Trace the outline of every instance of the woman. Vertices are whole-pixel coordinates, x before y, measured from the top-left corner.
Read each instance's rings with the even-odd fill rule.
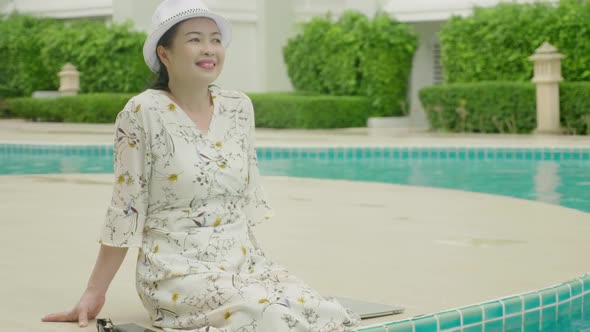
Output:
[[[226,20],[210,11],[198,0],[166,0],[157,8],[153,19],[155,26],[144,46],[144,55],[147,65],[160,76],[153,87],[132,98],[117,116],[114,158],[115,183],[112,200],[100,238],[101,248],[87,288],[76,307],[69,312],[48,315],[43,321],[78,321],[82,327],[98,315],[105,301],[105,294],[129,247],[139,247],[135,287],[154,324],[166,331],[345,331],[357,324],[359,318],[332,299],[326,299],[265,257],[251,230],[253,226],[270,218],[273,214],[260,184],[254,141],[254,114],[251,100],[241,92],[220,90],[210,85],[221,73],[231,32]]]

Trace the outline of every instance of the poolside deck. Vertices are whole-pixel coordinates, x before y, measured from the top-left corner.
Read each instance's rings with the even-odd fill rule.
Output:
[[[277,214],[274,220],[257,228],[261,244],[269,255],[322,293],[406,306],[406,314],[364,321],[365,326],[439,311],[551,286],[580,276],[590,270],[581,253],[590,251],[590,214],[547,204],[504,197],[438,189],[373,183],[266,177],[265,182]],[[0,251],[0,292],[5,299],[0,306],[0,330],[13,332],[60,331],[95,331],[93,324],[83,330],[72,324],[40,323],[40,317],[49,312],[69,309],[76,302],[84,287],[95,260],[98,247],[95,238],[111,194],[112,175],[65,175],[0,176],[0,211],[4,221],[0,226],[4,251]],[[385,135],[368,135],[364,129],[324,131],[258,130],[258,145],[420,145],[453,146],[477,145],[590,147],[586,137],[437,135],[425,133],[393,133]],[[112,143],[113,125],[92,125],[28,123],[17,120],[0,120],[0,142]],[[100,316],[112,318],[116,323],[136,322],[149,328],[149,321],[133,287],[136,251],[131,250],[109,291],[106,305]]]

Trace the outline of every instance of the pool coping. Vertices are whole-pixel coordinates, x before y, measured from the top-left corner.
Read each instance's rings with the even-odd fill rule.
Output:
[[[257,148],[345,148],[349,147],[362,148],[462,148],[488,148],[537,149],[560,149],[564,148],[577,149],[590,149],[590,137],[587,142],[564,142],[549,144],[542,142],[530,142],[526,143],[516,142],[479,142],[475,143],[457,142],[414,142],[368,143],[328,142],[324,143],[320,142],[312,143],[290,143],[284,142],[272,143],[266,142],[262,143],[258,142]],[[83,146],[113,146],[113,143],[101,142],[58,142],[15,140],[0,140],[0,144],[39,145],[60,145]]]
[[[310,190],[312,187],[316,187],[318,183],[333,185],[336,185],[332,188],[337,192],[344,192],[344,188],[350,184],[350,182],[336,181],[326,181],[318,182],[315,180],[309,180],[309,181],[297,179],[282,178],[271,182],[270,184],[274,184],[274,188],[283,188],[288,187],[293,188],[297,188]],[[430,312],[435,312],[444,313],[447,308],[451,307],[458,307],[454,306],[443,307],[437,306],[441,309],[431,310],[423,310],[425,311],[417,310],[416,306],[408,302],[405,302],[399,298],[396,300],[397,295],[394,295],[393,299],[382,303],[400,304],[404,305],[409,313],[411,313],[416,316],[413,317],[414,320],[418,320],[418,318],[424,318],[427,316],[421,315],[417,318],[417,314],[422,314]],[[402,329],[394,330],[391,328],[384,329],[383,326],[391,325],[398,322],[405,321],[402,316],[391,316],[387,317],[383,318],[388,320],[387,322],[383,321],[379,324],[377,321],[371,322],[371,320],[364,321],[363,323],[374,328],[376,332],[377,331],[403,331]],[[39,186],[44,186],[47,190],[51,190],[51,194],[56,194],[53,183],[58,183],[60,182],[50,181],[52,180],[42,181],[43,177],[33,176],[28,181],[35,186],[26,188],[30,188],[24,191],[21,187],[20,193],[21,191],[22,197],[28,197],[24,195],[31,195],[26,192],[30,189],[35,188]],[[554,280],[551,282],[547,282],[546,284],[555,284],[558,282],[572,278],[578,275],[578,270],[587,268],[583,264],[579,264],[580,259],[575,259],[577,262],[578,268],[571,273],[567,273],[567,276],[563,277],[555,278],[548,278],[545,276],[542,277],[545,281],[550,280]],[[108,174],[104,174],[99,177],[103,180],[98,182],[104,182],[104,185],[98,186],[93,186],[95,192],[98,188],[106,194],[109,190],[110,184],[112,179]],[[281,229],[289,225],[283,223],[282,225],[275,223],[274,226],[270,226],[274,224],[260,225],[266,227],[273,227],[275,228],[259,229],[260,234],[263,235],[266,231],[266,234],[274,234],[277,229]],[[299,196],[297,194],[294,198],[297,200],[290,200],[287,205],[293,205],[292,209],[299,210],[310,204],[310,202],[298,200]],[[135,295],[133,291],[132,287],[129,287],[126,282],[125,289],[128,293],[122,292],[123,288],[114,288],[110,291],[116,294],[128,294],[132,296],[125,296],[126,299],[131,297],[135,300]],[[392,186],[388,184],[375,184],[363,184],[368,188],[375,189],[379,189],[378,192],[381,193],[381,190],[378,188],[387,188],[386,191],[389,192],[391,188],[400,188],[406,186]],[[98,205],[94,203],[90,204],[88,202],[93,197],[97,198],[99,196],[94,196],[90,193],[94,192],[91,190],[89,195],[85,197],[86,204],[81,207],[81,210],[83,210],[84,214],[88,213],[88,208],[92,208],[92,206]],[[485,297],[477,299],[479,300],[483,300],[496,298],[496,295],[501,294],[514,294],[514,292],[509,292],[497,293],[488,291],[485,293],[489,294]],[[75,271],[71,277],[72,279],[67,282],[70,283],[75,280],[78,281],[79,279],[88,277],[81,271]],[[130,307],[129,303],[135,304],[136,302],[130,301],[132,302],[123,302],[127,305],[122,305],[121,308],[123,308],[126,316],[122,316],[126,319],[130,319],[129,317],[140,317],[140,316],[128,316],[130,311],[126,309]],[[322,204],[327,203],[331,206],[333,206],[331,201],[336,199],[330,199],[328,195],[321,194]],[[557,207],[544,207],[538,206],[544,211],[551,212],[549,211],[558,212],[563,208]],[[432,197],[438,197],[439,194],[445,197],[453,196],[446,190],[435,190],[439,193]],[[532,287],[520,288],[523,289],[539,289],[541,292],[544,288],[545,284],[541,281],[541,284],[537,283],[537,285]],[[352,199],[344,198],[337,198],[338,202],[342,204],[346,204],[347,207]],[[427,192],[419,188],[413,188],[409,190],[417,193],[420,192],[420,195],[415,197],[425,197],[421,196]],[[25,220],[30,217],[24,216],[19,212],[23,210],[17,206],[14,210],[20,216],[20,220]],[[135,274],[128,274],[127,279],[122,279],[119,276],[119,282],[124,281],[132,281]],[[65,181],[62,185],[70,187],[78,182],[72,181]],[[358,298],[362,299],[363,297],[359,295],[365,292],[364,287],[360,287],[358,290],[357,295]],[[392,279],[391,282],[395,283],[399,286],[403,279]],[[455,303],[460,305],[467,304],[476,303],[480,301],[466,301],[462,303]],[[31,283],[26,279],[22,283],[23,287],[27,287]],[[73,243],[76,243],[80,240],[74,240],[68,236],[70,245]],[[369,328],[362,326],[364,327],[359,327],[360,331],[371,331],[367,329]],[[82,179],[87,178],[87,174],[83,176],[71,176],[72,178],[76,178],[80,177]],[[68,296],[72,297],[79,294],[74,294],[74,292],[68,291]],[[38,193],[43,197],[43,190],[34,190],[34,192]],[[141,320],[137,322],[147,323],[144,316],[141,316]],[[15,184],[20,183],[20,178],[15,178],[15,181],[11,182]],[[25,331],[31,331],[44,330],[41,328],[35,329],[31,328]],[[378,199],[376,200],[368,199],[373,203],[377,203],[382,202]],[[403,188],[403,196],[407,196],[407,189]],[[46,300],[45,304],[48,309],[43,309],[46,310],[51,309]],[[465,194],[460,195],[466,198],[473,196]],[[100,207],[96,208],[95,206],[95,210],[102,212],[102,208]],[[290,194],[286,193],[282,193],[281,195],[290,197]],[[378,209],[379,211],[375,211],[375,213],[380,213],[380,209],[381,208],[372,208],[373,210]],[[27,324],[36,324],[31,320],[29,319]],[[87,183],[82,180],[79,184],[85,185]],[[290,214],[288,210],[283,210],[286,215]],[[399,216],[405,216],[404,212],[400,212]],[[349,286],[344,286],[339,289],[344,290]],[[72,330],[78,329],[77,326],[72,326]],[[505,197],[502,201],[509,202],[513,200],[508,200],[507,201]],[[26,206],[28,207],[26,202],[23,202],[22,206]],[[335,282],[332,280],[326,282],[332,284]],[[452,293],[446,292],[449,294],[443,296],[452,296]],[[373,301],[382,301],[374,297]],[[413,268],[408,265],[407,269],[413,270]],[[305,280],[311,280],[311,278],[308,278],[303,275],[301,275],[305,277]],[[340,295],[350,296],[345,292]],[[529,207],[532,209],[536,209],[534,205]],[[76,213],[68,210],[68,214]],[[128,269],[125,271],[134,271],[132,267],[132,269]],[[64,287],[71,288],[68,283],[67,286],[61,286]],[[35,314],[34,312],[29,312],[28,315]],[[133,259],[127,261],[133,263],[134,263]],[[412,282],[409,278],[405,282]],[[52,302],[53,304],[50,306],[54,306],[55,303],[53,299]],[[297,224],[299,225],[301,221],[297,220]],[[70,299],[67,301],[63,301],[64,303],[70,305],[67,303]],[[389,286],[394,288],[394,283]],[[363,208],[363,214],[367,211]],[[66,326],[64,326],[64,331],[70,329],[66,329]],[[353,297],[355,297],[354,294],[349,294]],[[309,185],[304,185],[306,181]],[[285,204],[283,207],[284,208],[288,207]],[[281,244],[282,245],[283,240],[280,240]],[[544,213],[543,216],[549,215]],[[520,289],[516,288],[519,293]],[[366,298],[367,301],[372,299]],[[378,197],[382,197],[379,193]],[[564,212],[570,213],[572,212],[565,211]],[[588,214],[584,214],[584,216],[588,216]],[[326,294],[330,294],[330,292],[326,292]],[[6,186],[10,184],[5,183]],[[364,202],[368,201],[366,198]],[[317,280],[321,279],[319,276]],[[323,185],[322,188],[326,188]],[[392,201],[389,198],[388,201]],[[412,224],[416,224],[413,221]],[[53,227],[52,225],[47,227]],[[500,236],[499,234],[494,236]],[[295,235],[294,238],[298,238]],[[80,241],[83,243],[86,241]],[[483,249],[488,251],[489,249]],[[489,288],[493,290],[493,287]],[[588,290],[588,287],[584,288]],[[406,301],[407,301],[408,297],[406,297]],[[421,329],[416,331],[422,331]],[[495,308],[498,309],[497,305]],[[21,222],[17,224],[22,224]],[[144,326],[149,326],[148,324]],[[272,188],[273,186],[269,186]],[[72,195],[76,195],[75,193]],[[73,218],[73,220],[77,218]],[[87,249],[81,250],[83,251]],[[59,270],[63,270],[63,268]],[[445,292],[441,292],[444,294]],[[23,332],[26,330],[22,330]],[[130,318],[135,319],[137,318]],[[70,178],[70,176],[67,177]],[[369,194],[369,192],[366,193]],[[316,201],[318,203],[320,202]],[[497,202],[500,203],[500,201]],[[520,204],[517,205],[520,206]],[[351,242],[347,241],[349,243]],[[375,294],[372,295],[375,296]],[[51,296],[48,297],[51,298]],[[139,312],[139,310],[136,311]]]
[[[408,318],[387,323],[382,323],[365,326],[353,331],[360,332],[387,332],[438,331],[463,331],[470,328],[485,330],[489,327],[503,330],[520,327],[522,331],[531,326],[536,331],[544,331],[563,320],[560,310],[562,305],[569,305],[569,308],[563,308],[562,312],[572,312],[572,301],[579,299],[579,318],[584,317],[584,309],[588,315],[586,306],[590,308],[590,272],[578,278],[538,290],[521,293],[475,304]],[[555,312],[548,315],[544,312],[555,307]],[[537,316],[531,313],[539,313],[538,319],[529,316]],[[512,318],[520,318],[520,320],[509,322]],[[488,319],[488,315],[493,317]],[[497,313],[501,310],[501,314]]]
[[[383,149],[392,148],[423,149],[436,149],[440,148],[455,149],[472,149],[479,148],[502,149],[512,150],[519,149],[547,150],[566,149],[572,152],[583,151],[590,151],[590,144],[584,145],[574,145],[570,144],[556,145],[518,144],[500,144],[496,143],[474,144],[451,144],[447,143],[431,144],[392,144],[335,144],[331,143],[315,144],[268,144],[257,144],[256,148],[269,149],[289,149],[306,148],[313,149],[320,148],[324,149],[361,148]],[[93,143],[85,142],[81,143],[71,142],[66,143],[52,142],[18,141],[0,140],[0,145],[48,146],[78,146],[113,147],[113,143]]]

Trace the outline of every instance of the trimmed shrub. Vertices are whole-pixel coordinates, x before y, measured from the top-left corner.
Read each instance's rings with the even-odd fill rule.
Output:
[[[419,93],[421,101],[432,128],[438,130],[454,132],[499,133],[529,133],[536,127],[536,108],[535,87],[533,83],[515,82],[482,82],[480,83],[462,83],[434,86],[423,88]]]
[[[302,95],[283,93],[270,93],[266,94],[250,94],[256,113],[256,125],[260,127],[273,128],[304,128],[308,129],[329,128],[365,127],[371,112],[371,107],[368,98],[355,96]]]
[[[27,97],[10,99],[8,102],[12,114],[17,117],[39,121],[60,122],[106,123],[113,123],[117,115],[123,108],[128,100],[134,96],[134,94],[122,94],[103,93],[99,94],[88,94],[84,95],[42,99],[32,98]]]
[[[268,94],[250,94],[256,113],[256,123],[258,127],[281,128],[330,128],[365,127],[370,111],[370,103],[366,97],[343,97],[307,94],[270,93]],[[134,94],[87,94],[77,96],[48,99],[16,98],[8,101],[10,114],[17,117],[41,121],[67,122],[102,123],[113,123],[117,114]]]
[[[590,135],[590,106],[587,101],[590,100],[590,82],[565,82],[560,85],[560,111],[562,127],[566,130],[566,133],[577,135]]]
[[[531,133],[536,127],[536,89],[534,84],[522,82],[483,82],[479,83],[461,83],[433,86],[425,88],[420,91],[420,99],[428,116],[432,129],[455,132],[497,133]],[[566,133],[586,135],[590,134],[590,108],[587,101],[590,97],[590,82],[569,82],[560,84],[560,104],[561,124]]]

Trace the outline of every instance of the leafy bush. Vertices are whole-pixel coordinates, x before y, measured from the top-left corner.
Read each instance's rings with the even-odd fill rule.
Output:
[[[408,91],[408,81],[411,73],[413,56],[417,47],[417,37],[411,33],[407,25],[394,21],[384,15],[379,15],[374,20],[369,35],[365,37],[367,44],[363,50],[361,59],[362,85],[364,94],[371,99],[371,104],[374,109],[374,115],[406,115],[409,109],[407,99]]]
[[[548,41],[567,56],[563,61],[563,75],[569,81],[590,81],[590,70],[587,65],[590,61],[590,1],[582,0],[561,0],[558,5],[542,2],[526,4],[503,3],[491,8],[476,8],[472,17],[454,17],[444,25],[440,34],[442,49],[442,59],[445,81],[449,83],[488,81],[529,81],[533,74],[533,63],[528,59],[543,42]]]
[[[0,97],[21,96],[29,96],[34,90],[41,90],[56,89],[57,73],[44,65],[39,53],[43,31],[60,24],[57,20],[15,15],[11,16],[0,16],[0,53],[2,57],[2,66],[0,66]]]
[[[8,65],[0,66],[0,97],[30,96],[34,90],[56,90],[60,87],[58,73],[66,62],[74,64],[81,73],[81,92],[136,92],[146,88],[152,76],[141,55],[145,34],[140,32],[132,32],[129,25],[107,24],[98,21],[86,20],[67,22],[54,19],[40,18],[22,15],[0,16],[0,53],[3,57],[2,62]]]
[[[335,23],[330,16],[315,18],[303,27],[303,32],[290,40],[284,49],[284,56],[290,78],[296,90],[335,95],[352,95],[369,97],[372,108],[371,116],[403,115],[406,109],[408,82],[413,56],[417,46],[417,38],[407,25],[398,22],[383,14],[377,16],[371,21],[360,13],[349,11],[343,14]]]

